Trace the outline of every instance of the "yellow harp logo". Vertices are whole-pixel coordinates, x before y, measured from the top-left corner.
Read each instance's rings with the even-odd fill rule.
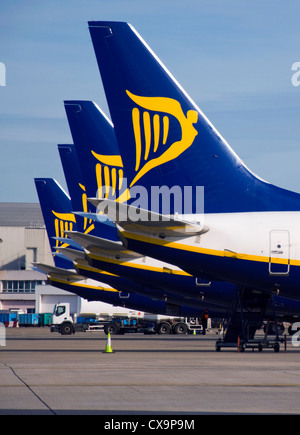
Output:
[[[127,201],[130,197],[129,191],[127,188],[127,183],[125,182],[122,158],[120,155],[100,155],[93,151],[91,151],[93,155],[97,161],[95,168],[97,184],[97,198],[107,198],[111,195],[113,197],[117,196],[116,201],[121,202]]]
[[[132,118],[135,141],[136,153],[135,169],[136,175],[131,183],[130,187],[137,183],[138,180],[152,169],[177,158],[193,144],[194,140],[198,133],[192,124],[196,124],[198,120],[198,112],[194,110],[188,110],[186,117],[179,102],[173,99],[164,97],[144,97],[135,95],[127,90],[126,92],[129,97],[138,107],[133,108],[132,113]],[[170,145],[165,149],[169,133],[170,117],[174,117],[179,122],[181,129],[181,138]],[[144,145],[142,145],[142,136],[144,139]]]
[[[92,151],[93,156],[96,158],[97,162],[95,167],[98,191],[96,196],[99,198],[117,197],[116,201],[121,202],[125,202],[130,199],[130,188],[136,184],[140,179],[152,169],[177,158],[193,144],[194,140],[198,133],[193,124],[197,123],[198,119],[198,112],[190,109],[185,116],[179,102],[171,98],[159,97],[141,97],[133,94],[127,90],[127,96],[139,106],[132,109],[132,118],[135,143],[135,170],[136,174],[129,187],[124,181],[124,168],[122,159],[120,155],[102,155]],[[181,137],[166,148],[169,134],[170,121],[170,117],[174,117],[179,123],[181,131]]]
[[[71,213],[58,213],[52,210],[53,215],[55,216],[54,223],[55,230],[55,234],[57,238],[65,238],[65,232],[68,231],[73,231],[74,225],[76,222],[75,215]],[[63,243],[58,240],[56,240],[56,242],[55,249],[68,247],[70,245],[67,243]]]
[[[74,227],[74,224],[76,224],[76,219],[74,213],[58,213],[52,210],[52,212],[55,217],[54,222],[55,232],[56,238],[67,238],[65,233],[69,231],[73,231]],[[83,230],[84,234],[90,233],[95,227],[93,221],[85,217],[84,216],[83,225]],[[82,195],[82,209],[84,212],[88,212],[88,204],[85,186],[79,183],[79,186],[83,192]],[[68,247],[70,245],[66,242],[62,242],[56,239],[55,249]]]

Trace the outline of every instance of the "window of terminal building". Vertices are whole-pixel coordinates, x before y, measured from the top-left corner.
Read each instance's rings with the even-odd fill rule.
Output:
[[[5,293],[35,293],[35,289],[37,285],[42,285],[46,283],[43,281],[35,280],[31,281],[17,280],[5,280],[3,281],[2,282],[2,292]]]

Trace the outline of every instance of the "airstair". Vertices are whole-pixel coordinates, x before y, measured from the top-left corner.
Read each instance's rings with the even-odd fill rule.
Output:
[[[280,348],[275,308],[273,303],[275,326],[276,324],[276,339],[268,340],[268,323],[266,328],[264,337],[260,338],[255,338],[256,332],[261,329],[262,324],[266,317],[266,311],[267,307],[272,301],[272,296],[252,289],[244,288],[238,288],[236,293],[228,309],[223,325],[223,337],[216,342],[216,351],[219,351],[223,348],[237,348],[238,352],[242,352],[246,349],[257,349],[259,352],[266,348],[273,348],[275,352],[279,352]]]

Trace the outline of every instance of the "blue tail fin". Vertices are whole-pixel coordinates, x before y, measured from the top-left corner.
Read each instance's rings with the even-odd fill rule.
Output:
[[[75,149],[74,145],[58,145],[58,148],[63,169],[69,193],[71,198],[72,210],[82,212],[80,211],[88,212],[88,204],[85,186],[83,180],[79,163]],[[90,233],[95,227],[93,223],[82,217],[76,216],[77,231],[84,232]]]
[[[66,182],[72,205],[73,211],[81,211],[83,207],[83,203],[82,196],[85,192],[85,188],[78,159],[76,153],[74,145],[68,144],[70,145],[58,145],[58,149],[64,173]],[[79,231],[78,222],[77,227]]]
[[[183,192],[185,187],[205,186],[205,213],[259,211],[291,211],[300,210],[300,195],[278,188],[263,181],[251,173],[226,142],[133,28],[129,24],[121,22],[89,22],[89,28],[122,158],[129,180],[130,187],[140,185],[150,189],[152,185],[172,187],[179,186]],[[189,209],[195,210],[197,200],[194,194]]]
[[[123,165],[115,135],[114,129],[111,123],[105,115],[96,104],[90,101],[65,101],[65,108],[73,140],[80,165],[86,192],[89,197],[100,197],[115,198],[119,197],[124,189],[122,189],[122,181],[124,177],[123,169]]]
[[[58,183],[54,179],[46,178],[35,178],[35,184],[45,223],[51,249],[53,253],[60,247],[66,247],[69,245],[54,238],[65,238],[65,231],[76,230],[76,222],[74,214],[72,214],[72,207],[70,198],[68,196]],[[60,268],[69,269],[73,269],[73,263],[58,256],[54,255],[55,266]]]
[[[93,212],[92,206],[87,200],[86,188],[83,179],[81,168],[75,147],[73,144],[71,145],[58,145],[59,152],[69,193],[71,197],[72,210],[75,212]],[[113,240],[118,240],[115,225],[108,223],[96,223],[85,217],[76,216],[77,231],[87,234],[91,234],[98,237],[104,237]],[[88,160],[92,160],[90,156]],[[85,178],[89,180],[89,176]]]

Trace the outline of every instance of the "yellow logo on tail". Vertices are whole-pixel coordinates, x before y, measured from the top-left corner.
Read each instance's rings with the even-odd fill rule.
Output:
[[[54,224],[55,230],[55,234],[57,238],[66,238],[65,232],[72,231],[74,228],[74,224],[76,224],[76,219],[74,213],[58,213],[52,210],[52,212],[55,217]],[[85,217],[84,218],[84,222],[83,226],[84,234],[90,233],[95,227],[93,221]],[[79,183],[79,187],[83,190],[82,197],[82,209],[84,212],[88,212],[88,204],[85,186]],[[58,240],[56,240],[55,249],[68,247],[70,245],[66,242],[61,242]]]
[[[164,97],[141,97],[133,94],[127,90],[126,93],[139,107],[132,108],[132,118],[135,141],[136,154],[135,161],[135,169],[136,175],[132,181],[129,189],[124,181],[124,167],[122,159],[120,155],[104,155],[91,151],[97,161],[95,169],[98,189],[97,194],[98,198],[108,198],[110,195],[114,197],[118,193],[116,201],[123,203],[130,199],[130,188],[136,184],[138,180],[154,168],[177,158],[193,144],[194,140],[198,133],[192,124],[196,124],[198,120],[198,112],[190,109],[185,116],[179,102],[173,99]],[[170,121],[170,116],[173,116],[179,122],[181,129],[181,139],[175,142],[165,149],[169,133]],[[156,113],[151,116],[149,112],[160,112],[161,114]],[[142,145],[142,136],[144,139],[144,145]],[[151,158],[156,153],[157,157]],[[140,108],[145,109],[141,112]]]
[[[65,232],[68,231],[73,231],[74,224],[76,224],[76,222],[75,215],[71,213],[58,213],[52,210],[53,215],[54,214],[55,218],[54,222],[55,230],[56,237],[63,238],[65,237]],[[56,240],[56,243],[55,248],[59,248],[60,247],[64,248],[69,246],[70,245],[66,243],[62,243],[58,240]]]
[[[193,144],[194,140],[198,133],[192,124],[196,124],[198,120],[198,112],[194,110],[189,110],[185,116],[179,102],[173,99],[164,97],[146,97],[136,96],[127,90],[126,92],[130,99],[141,108],[135,107],[132,111],[132,119],[135,139],[136,151],[136,158],[135,167],[136,175],[130,186],[131,187],[143,176],[152,169],[177,158]],[[154,154],[159,152],[159,147],[166,145],[169,132],[169,126],[170,122],[169,115],[177,119],[181,127],[181,139],[170,145],[168,149],[162,150],[162,154],[149,160],[151,148],[152,145]],[[161,135],[161,126],[160,115],[156,113],[153,116],[153,127],[154,137],[152,138],[151,118],[149,112],[159,112],[165,114],[162,119],[163,131]],[[143,151],[142,142],[141,120],[143,122],[145,143]],[[146,110],[141,114],[140,108],[144,109]],[[160,143],[162,135],[162,145]]]
[[[83,225],[84,234],[87,234],[94,230],[95,226],[92,222],[94,222],[92,220],[85,217],[84,218],[84,227]],[[79,183],[80,188],[83,190],[82,199],[82,208],[83,212],[88,212],[88,202],[87,197],[86,190],[85,186]]]
[[[115,200],[119,202],[124,202],[131,198],[125,182],[123,186],[124,178],[123,163],[120,155],[100,155],[93,151],[91,151],[93,155],[97,160],[98,162],[95,167],[97,183],[97,198],[108,198],[110,194],[114,197],[118,193],[119,197]]]

